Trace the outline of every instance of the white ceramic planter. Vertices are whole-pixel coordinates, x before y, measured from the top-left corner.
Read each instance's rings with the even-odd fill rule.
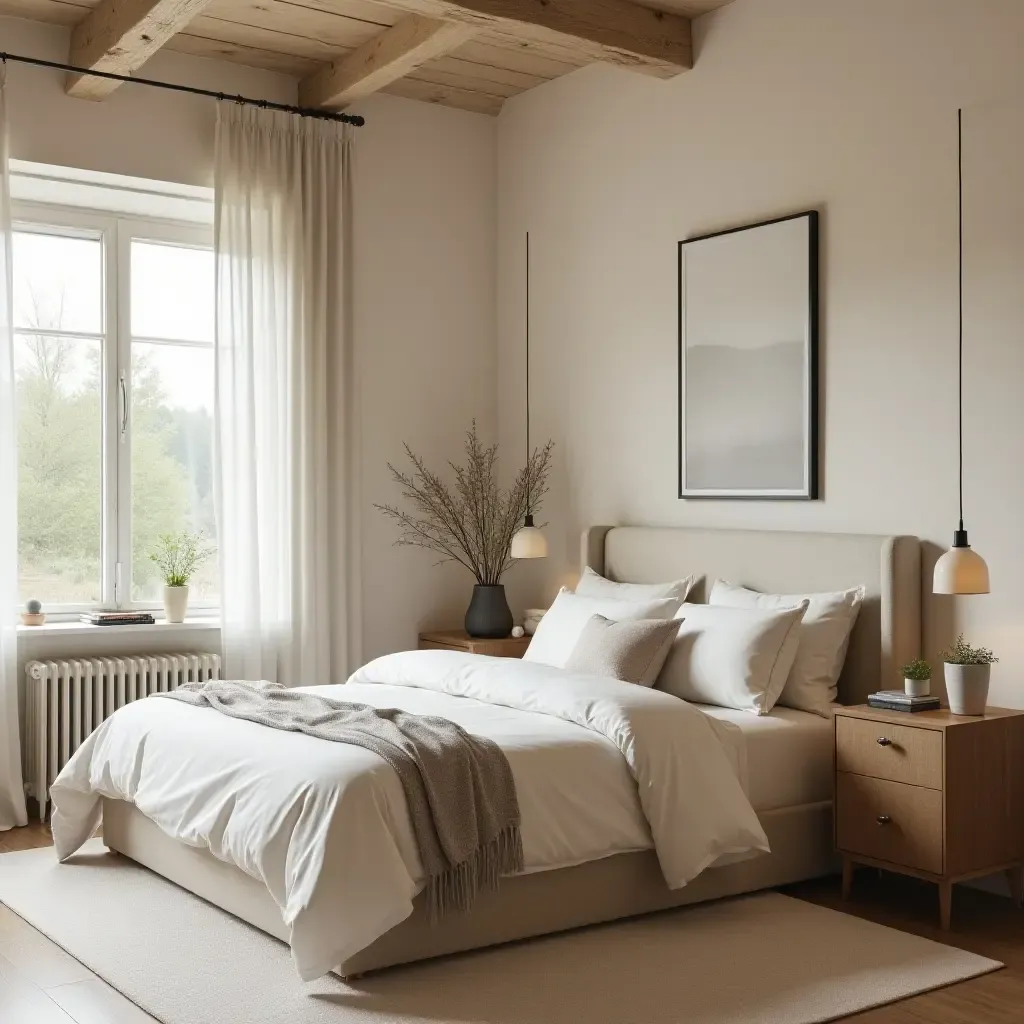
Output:
[[[166,621],[170,623],[180,623],[184,621],[187,612],[189,592],[189,586],[180,586],[176,587],[164,586],[163,601]]]
[[[904,684],[905,693],[909,696],[918,697],[928,696],[930,693],[930,679],[921,680],[905,679]]]
[[[990,678],[991,666],[987,664],[981,665],[965,665],[944,663],[944,672],[947,694],[950,710],[954,715],[979,716],[985,714]]]

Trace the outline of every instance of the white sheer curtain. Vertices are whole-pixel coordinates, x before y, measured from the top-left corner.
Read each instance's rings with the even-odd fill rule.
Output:
[[[18,602],[17,449],[13,347],[12,223],[10,198],[8,126],[6,104],[6,68],[0,65],[0,830],[9,829],[27,822],[21,771],[18,698],[16,614]]]
[[[217,275],[217,371],[218,525],[222,578],[222,645],[227,678],[266,679],[293,686],[343,682],[358,658],[358,552],[353,540],[356,531],[355,402],[350,322],[351,128],[335,123],[224,103],[219,108],[216,150],[215,242]]]

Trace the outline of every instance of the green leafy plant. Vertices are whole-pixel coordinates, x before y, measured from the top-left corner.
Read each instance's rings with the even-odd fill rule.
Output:
[[[411,512],[392,505],[374,505],[379,511],[396,522],[401,532],[395,544],[422,547],[442,555],[441,562],[456,561],[472,572],[480,584],[495,585],[512,564],[510,553],[512,540],[527,515],[536,513],[546,489],[553,442],[532,451],[509,490],[500,489],[496,480],[497,445],[485,446],[479,441],[475,420],[466,435],[465,466],[449,465],[454,474],[453,487],[426,467],[424,460],[405,445],[405,451],[412,466],[412,473],[402,472],[389,463],[388,469],[411,507]]]
[[[989,665],[995,663],[999,660],[990,649],[979,647],[973,647],[964,640],[964,636],[961,632],[954,644],[939,655],[947,664],[970,665]]]
[[[931,669],[929,663],[922,659],[916,659],[903,666],[902,670],[904,679],[919,681],[931,680]]]
[[[202,564],[211,556],[212,550],[204,545],[202,534],[184,530],[176,534],[162,534],[158,537],[157,550],[150,554],[150,559],[155,563],[166,586],[171,587],[187,586],[191,578]]]

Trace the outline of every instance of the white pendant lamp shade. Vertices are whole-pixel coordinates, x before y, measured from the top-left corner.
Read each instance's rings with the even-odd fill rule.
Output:
[[[933,579],[933,592],[937,594],[963,595],[986,594],[990,592],[989,570],[985,560],[968,545],[957,546],[954,542],[954,546],[947,550],[935,564]]]
[[[548,557],[548,544],[543,531],[534,525],[532,515],[527,515],[525,525],[519,529],[512,539],[510,551],[511,557],[518,559],[531,559]]]

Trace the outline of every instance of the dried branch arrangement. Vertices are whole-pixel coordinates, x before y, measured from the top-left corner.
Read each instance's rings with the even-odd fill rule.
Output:
[[[389,463],[388,467],[411,510],[406,511],[396,506],[376,504],[376,508],[396,522],[401,532],[396,544],[425,548],[441,555],[441,562],[456,561],[473,573],[479,584],[495,585],[514,562],[509,555],[512,540],[527,514],[534,514],[547,490],[552,441],[532,452],[510,490],[499,488],[496,476],[498,445],[485,446],[479,441],[475,420],[466,437],[464,467],[449,463],[454,473],[453,487],[427,468],[422,458],[405,445],[405,450],[412,467],[411,472],[402,472]]]

